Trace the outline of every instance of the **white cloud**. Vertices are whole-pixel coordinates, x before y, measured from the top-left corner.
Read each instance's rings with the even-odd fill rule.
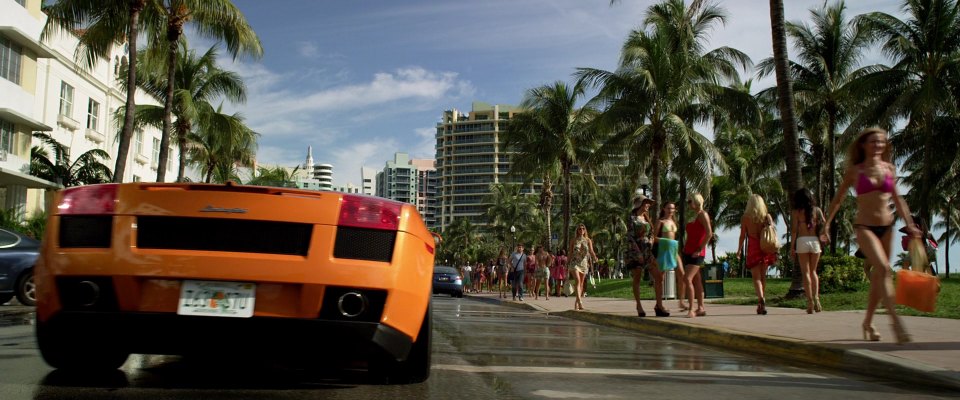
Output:
[[[315,43],[300,41],[297,46],[297,51],[300,56],[307,58],[316,58],[319,54],[318,48]]]
[[[323,152],[334,166],[333,179],[335,185],[342,185],[349,182],[359,186],[361,178],[361,168],[365,166],[378,171],[382,170],[386,161],[391,160],[399,147],[399,143],[393,138],[376,137],[372,140],[359,143],[354,143],[347,146],[328,150]],[[322,162],[317,159],[315,149],[315,161]]]

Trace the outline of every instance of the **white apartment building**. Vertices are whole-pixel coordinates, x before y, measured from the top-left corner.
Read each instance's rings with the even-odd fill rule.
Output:
[[[122,46],[115,47],[109,59],[104,59],[91,69],[82,68],[74,59],[78,42],[77,37],[68,33],[53,34],[42,43],[38,40],[47,18],[40,10],[42,0],[0,1],[0,70],[5,79],[0,79],[0,122],[6,142],[0,141],[0,147],[6,145],[7,161],[0,161],[0,187],[6,187],[4,204],[9,208],[13,202],[24,207],[27,212],[43,207],[43,190],[60,186],[29,175],[30,146],[40,144],[32,139],[31,131],[44,131],[69,148],[71,160],[91,149],[103,149],[112,157],[102,162],[112,168],[116,163],[117,137],[123,123],[114,123],[113,114],[126,102],[126,95],[115,82],[120,65],[126,63],[126,49]],[[158,166],[160,132],[152,127],[134,132],[123,181],[155,181]],[[179,153],[176,146],[172,146],[168,163],[167,181],[175,180]],[[136,104],[158,104],[153,98],[137,93]],[[34,189],[29,192],[19,187]]]

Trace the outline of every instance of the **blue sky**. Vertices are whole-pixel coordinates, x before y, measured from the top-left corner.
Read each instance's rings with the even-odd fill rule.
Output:
[[[434,126],[444,110],[455,108],[468,112],[473,101],[518,105],[527,89],[559,80],[570,82],[577,67],[615,69],[620,47],[630,31],[638,26],[653,0],[622,0],[611,7],[609,0],[508,0],[452,1],[423,0],[285,1],[234,0],[260,37],[266,52],[262,60],[221,58],[224,67],[241,73],[249,87],[248,103],[231,108],[244,114],[250,126],[262,135],[257,159],[263,164],[298,165],[304,162],[307,146],[313,146],[314,162],[334,164],[334,184],[360,183],[360,166],[382,169],[395,152],[405,152],[416,158],[434,158]],[[742,50],[756,62],[771,55],[768,1],[755,0],[722,0],[717,3],[728,11],[727,23],[713,31],[710,48],[729,46]],[[899,0],[847,0],[848,18],[868,11],[881,11],[902,17]],[[821,5],[823,0],[787,0],[784,8],[787,21],[809,21],[809,9]],[[738,231],[721,233],[721,251],[735,251]],[[884,62],[876,51],[865,58],[864,63]],[[771,77],[753,84],[755,89],[773,85]],[[193,46],[203,49],[209,42],[194,39]]]

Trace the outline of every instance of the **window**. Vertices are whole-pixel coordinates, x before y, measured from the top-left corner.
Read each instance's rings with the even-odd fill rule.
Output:
[[[14,0],[21,6],[26,7],[25,2],[27,1],[25,0]]]
[[[145,133],[141,130],[137,130],[135,133],[134,144],[134,148],[136,152],[135,154],[138,155],[142,155],[143,153],[143,135]]]
[[[16,84],[20,85],[20,74],[22,54],[22,48],[5,37],[0,36],[0,76]]]
[[[132,175],[132,182],[141,182],[141,177],[137,175]]]
[[[68,117],[72,117],[73,98],[74,92],[74,88],[70,85],[63,81],[61,84],[60,105],[59,114]]]
[[[0,151],[7,152],[12,152],[13,148],[13,141],[15,132],[13,123],[5,120],[0,119]]]
[[[160,144],[160,139],[156,138],[153,138],[153,142],[151,162],[151,166],[157,166],[159,162]]]
[[[100,104],[96,101],[90,98],[88,104],[87,128],[94,131],[98,131],[99,110]]]

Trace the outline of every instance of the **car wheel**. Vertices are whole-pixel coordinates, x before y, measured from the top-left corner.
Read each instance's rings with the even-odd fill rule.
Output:
[[[455,297],[460,298],[464,297],[463,296],[463,292],[461,291],[456,293]]]
[[[18,280],[15,293],[18,300],[22,305],[31,306],[35,306],[36,302],[36,286],[34,278],[33,269],[31,268],[25,272]]]
[[[111,344],[90,334],[84,334],[85,330],[77,329],[72,329],[47,322],[42,323],[38,321],[36,327],[37,344],[42,357],[47,364],[58,369],[71,370],[94,371],[116,370],[126,362],[129,353],[111,348]]]
[[[406,359],[402,361],[398,361],[382,358],[371,364],[369,372],[373,381],[384,384],[408,384],[425,382],[429,377],[432,359],[432,317],[431,308],[429,305],[415,343],[414,342]]]
[[[14,296],[14,294],[10,293],[12,294],[0,294],[0,305],[5,304],[11,300]]]

